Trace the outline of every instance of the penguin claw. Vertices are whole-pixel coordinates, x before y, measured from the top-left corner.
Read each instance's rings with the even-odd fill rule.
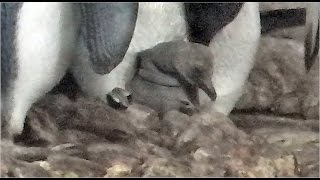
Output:
[[[111,92],[107,94],[107,101],[110,106],[116,109],[127,109],[132,102],[132,97],[130,92],[124,89],[120,88],[114,88]]]
[[[182,100],[181,103],[180,112],[181,112],[188,115],[188,116],[192,116],[194,113],[198,111],[197,109],[191,102],[185,101]]]

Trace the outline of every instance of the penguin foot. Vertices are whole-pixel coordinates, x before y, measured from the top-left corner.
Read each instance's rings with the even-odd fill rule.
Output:
[[[116,109],[127,109],[129,105],[130,105],[132,101],[132,97],[130,92],[124,89],[120,88],[114,88],[111,92],[107,94],[107,101],[110,106]]]
[[[195,112],[198,112],[198,110],[192,103],[188,101],[183,101],[183,100],[179,102],[181,103],[180,110],[181,112],[188,115],[188,116],[192,116]]]
[[[22,122],[12,120],[8,121],[4,120],[1,125],[1,140],[3,139],[12,141],[13,143],[17,137],[21,134],[24,128],[24,121]]]

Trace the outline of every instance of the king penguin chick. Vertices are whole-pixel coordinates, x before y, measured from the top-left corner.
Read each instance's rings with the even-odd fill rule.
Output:
[[[160,113],[160,115],[170,110],[178,110],[186,114],[191,115],[199,109],[199,103],[198,88],[202,89],[210,97],[213,102],[216,98],[216,93],[211,80],[213,72],[213,55],[208,47],[198,43],[194,43],[183,41],[172,41],[161,43],[152,48],[139,52],[137,56],[138,65],[138,69],[133,79],[128,83],[126,87],[132,94],[133,101],[151,107]]]

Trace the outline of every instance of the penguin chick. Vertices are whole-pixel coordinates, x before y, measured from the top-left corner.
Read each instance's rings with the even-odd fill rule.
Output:
[[[210,97],[212,101],[215,101],[217,95],[211,81],[213,72],[213,55],[208,47],[197,43],[193,43],[182,41],[171,41],[158,44],[154,47],[138,53],[137,57],[138,65],[138,69],[133,79],[127,84],[127,88],[132,92],[133,101],[150,107],[162,113],[175,109],[187,114],[190,115],[199,107],[199,101],[198,88],[202,89]]]

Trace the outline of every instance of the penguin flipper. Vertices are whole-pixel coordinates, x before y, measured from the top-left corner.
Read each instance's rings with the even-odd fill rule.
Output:
[[[147,70],[143,69],[139,69],[139,73],[138,71],[139,76],[143,78],[143,79],[153,83],[155,83],[159,85],[173,87],[177,87],[181,86],[181,85],[177,79],[168,75],[158,72],[151,72]]]
[[[318,3],[313,7],[307,7],[306,26],[305,46],[305,67],[308,72],[314,63],[319,54],[319,29],[320,21],[319,23],[320,13],[320,4]]]
[[[93,69],[97,74],[106,74],[111,72],[123,59],[128,49],[134,32],[138,9],[138,3],[79,3],[81,14],[81,36],[84,40],[86,48],[88,49],[90,62]]]
[[[22,3],[1,3],[1,97],[5,96],[9,89],[10,85],[11,87],[11,83],[15,77],[15,74],[17,70],[16,58],[15,57],[16,53],[15,44],[15,36],[18,13],[19,10],[22,5]]]

